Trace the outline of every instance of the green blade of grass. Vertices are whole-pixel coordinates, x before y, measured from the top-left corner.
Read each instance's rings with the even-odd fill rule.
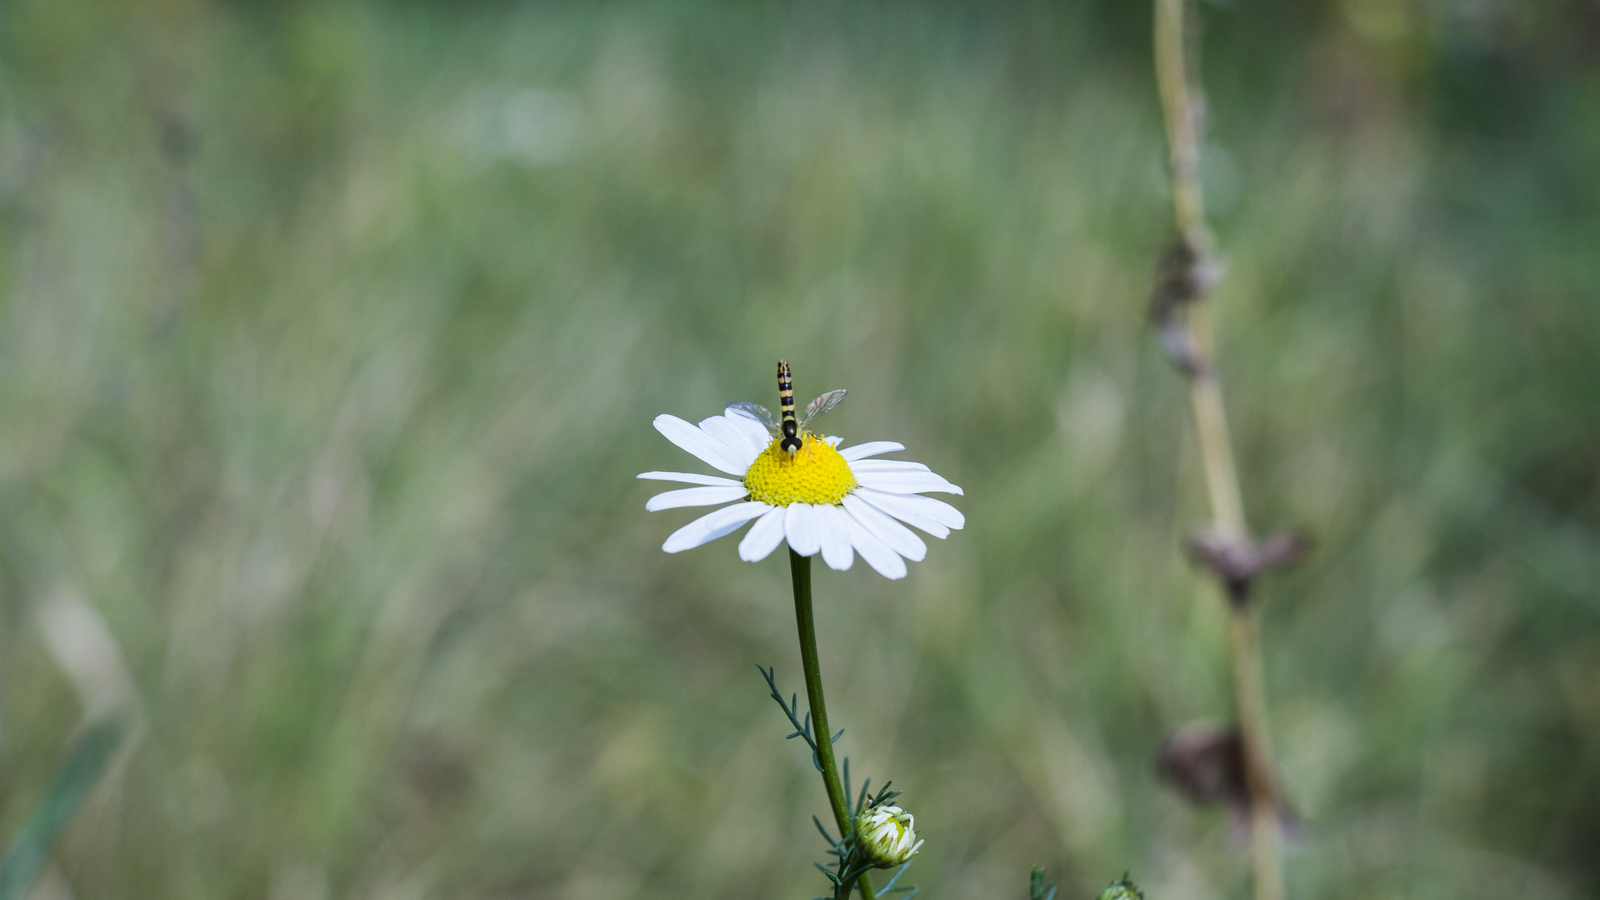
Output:
[[[0,900],[13,900],[24,896],[64,829],[71,821],[94,786],[98,783],[122,737],[123,729],[119,722],[107,720],[92,724],[75,743],[65,763],[48,790],[0,861]]]

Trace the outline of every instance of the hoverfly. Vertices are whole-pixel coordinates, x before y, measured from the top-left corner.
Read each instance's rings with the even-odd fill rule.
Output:
[[[802,417],[796,420],[791,371],[786,361],[780,359],[777,372],[781,407],[781,423],[775,419],[770,411],[755,403],[741,401],[728,404],[730,408],[735,408],[757,419],[765,425],[774,438],[782,438],[780,446],[792,458],[803,446],[803,437],[810,423],[839,404],[845,398],[846,390],[840,389],[827,392],[808,403]]]

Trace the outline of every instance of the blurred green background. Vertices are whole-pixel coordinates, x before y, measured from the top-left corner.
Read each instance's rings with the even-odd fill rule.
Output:
[[[701,469],[649,427],[659,412],[698,420],[736,399],[774,402],[773,360],[789,358],[802,396],[849,387],[827,430],[851,441],[891,438],[961,486],[968,524],[895,583],[858,566],[817,577],[824,674],[854,772],[894,778],[928,843],[911,875],[930,898],[1021,897],[1035,862],[1080,898],[1129,868],[1154,900],[1244,897],[1247,870],[1224,811],[1192,808],[1154,776],[1153,757],[1165,733],[1230,709],[1224,611],[1181,547],[1207,515],[1181,386],[1147,334],[1146,299],[1170,224],[1145,3],[243,3],[16,0],[0,12],[0,841],[17,833],[87,716],[132,708],[142,733],[79,815],[34,898],[814,898],[821,789],[751,663],[773,664],[787,690],[802,689],[784,562],[740,563],[732,539],[671,557],[657,547],[691,512],[645,513],[644,469]],[[1204,176],[1229,274],[1215,295],[1220,365],[1255,527],[1306,527],[1316,552],[1262,592],[1268,692],[1285,785],[1305,830],[1285,862],[1293,898],[1580,898],[1600,895],[1600,14],[1593,1],[1233,0],[1203,6],[1211,126]]]

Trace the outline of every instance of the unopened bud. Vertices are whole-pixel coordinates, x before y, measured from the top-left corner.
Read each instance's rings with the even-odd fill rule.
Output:
[[[916,837],[913,816],[896,805],[880,804],[868,808],[855,820],[859,847],[875,868],[893,868],[910,861],[917,853],[923,842]]]
[[[1097,895],[1097,900],[1144,900],[1145,894],[1125,875],[1119,880],[1109,885]]]

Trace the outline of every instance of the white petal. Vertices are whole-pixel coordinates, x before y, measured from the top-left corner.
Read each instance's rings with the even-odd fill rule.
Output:
[[[730,474],[743,476],[748,466],[743,464],[739,454],[720,440],[708,435],[699,428],[677,417],[665,414],[656,417],[653,423],[657,430],[675,444],[710,465]]]
[[[762,514],[770,508],[767,504],[752,501],[718,509],[690,523],[669,536],[662,548],[665,552],[674,553],[693,548],[735,531],[750,519]]]
[[[828,436],[823,438],[823,442],[836,449],[843,439],[838,436]]]
[[[867,503],[884,512],[937,538],[943,539],[948,536],[950,529],[934,520],[922,515],[915,511],[895,507],[891,500],[901,496],[921,496],[919,495],[893,495],[858,488],[854,493]]]
[[[857,481],[863,486],[890,493],[907,494],[926,492],[945,492],[959,495],[963,493],[961,489],[939,476],[930,472],[922,473],[897,473],[866,472],[857,474]]]
[[[933,498],[911,494],[892,494],[861,487],[855,493],[868,502],[886,512],[932,534],[936,532],[921,524],[914,516],[929,520],[947,530],[961,530],[964,526],[964,515],[951,505]]]
[[[922,560],[926,554],[926,544],[906,527],[859,498],[847,494],[843,501],[845,511],[898,554],[916,561]]]
[[[784,539],[785,529],[786,507],[776,507],[755,522],[739,545],[739,552],[741,559],[753,562],[763,560],[774,551]]]
[[[704,485],[741,485],[740,481],[719,476],[714,476],[686,473],[653,471],[639,474],[637,479],[677,482]]]
[[[809,504],[795,503],[787,507],[788,511],[785,521],[785,531],[790,548],[802,556],[813,556],[821,549],[820,519],[815,508]]]
[[[853,547],[872,568],[889,579],[901,579],[908,573],[903,559],[852,517],[847,517]]]
[[[719,485],[675,490],[656,495],[647,501],[646,511],[656,511],[673,508],[715,505],[745,498],[747,491],[742,485]]]
[[[821,551],[824,560],[830,568],[840,571],[848,570],[852,565],[854,557],[851,541],[849,515],[840,508],[833,505],[819,505],[815,507],[821,521]]]
[[[860,444],[840,450],[841,455],[848,461],[853,461],[885,453],[899,451],[905,449],[903,445],[895,442],[885,441],[878,441]]]
[[[870,472],[891,473],[904,472],[909,473],[930,471],[927,465],[915,462],[896,460],[877,460],[869,459],[855,462],[850,465],[853,472]]]
[[[746,469],[765,447],[765,443],[752,440],[749,434],[725,416],[714,416],[701,421],[699,426],[702,431],[725,444],[736,453],[743,462]]]

